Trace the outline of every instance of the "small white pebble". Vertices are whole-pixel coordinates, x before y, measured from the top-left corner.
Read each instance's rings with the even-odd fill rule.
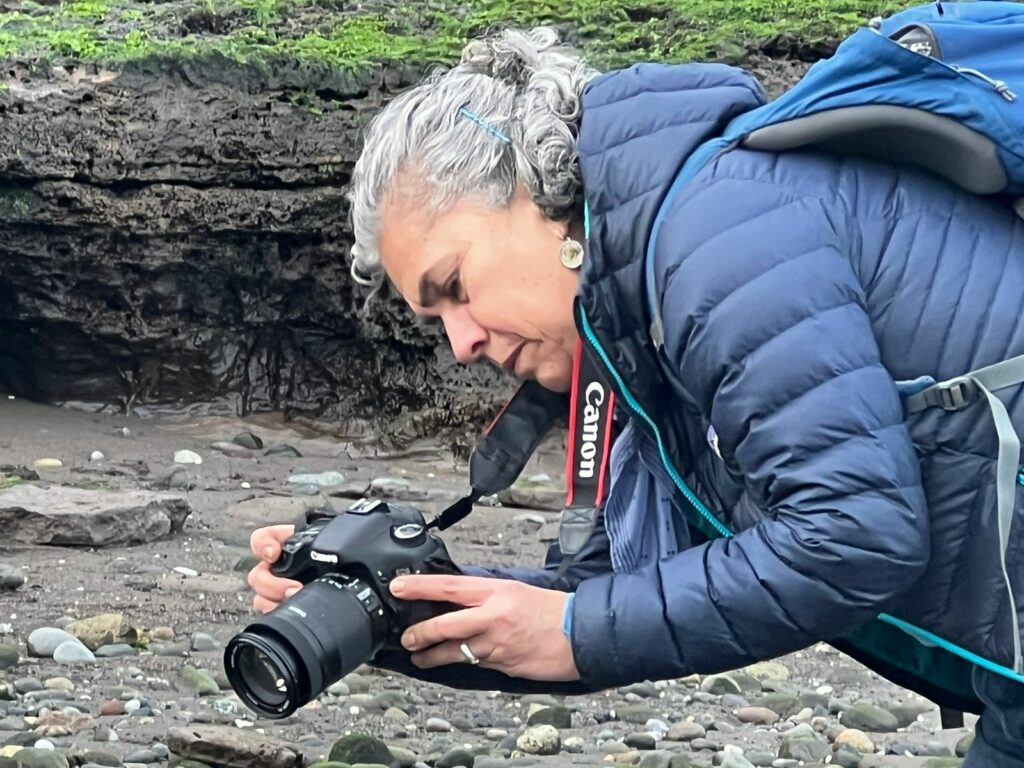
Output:
[[[250,489],[252,484],[247,481],[243,481],[241,484],[241,488],[246,489]]]
[[[199,575],[197,571],[183,566],[177,566],[173,568],[173,571],[181,575],[188,577],[194,577]]]
[[[101,451],[95,450],[90,455],[90,461],[95,462],[104,460],[105,456]]]

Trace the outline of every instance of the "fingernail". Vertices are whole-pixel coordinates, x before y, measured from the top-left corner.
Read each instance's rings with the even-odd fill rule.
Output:
[[[290,588],[286,590],[285,595],[286,599],[290,598],[296,594],[299,590],[299,588]]]
[[[400,578],[393,581],[390,588],[393,594],[398,594],[402,592],[405,588],[405,581]]]
[[[402,642],[403,646],[410,650],[415,649],[416,643],[416,637],[415,633],[411,632],[407,632],[403,637]]]
[[[268,546],[263,549],[263,557],[268,560],[273,559],[274,555],[274,549],[270,546]]]

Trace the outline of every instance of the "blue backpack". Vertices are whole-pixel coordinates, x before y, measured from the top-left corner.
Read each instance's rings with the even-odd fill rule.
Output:
[[[771,151],[811,148],[924,168],[975,194],[1001,197],[1024,217],[1024,2],[992,0],[973,2],[934,2],[871,22],[843,42],[832,57],[815,64],[797,85],[776,100],[733,119],[722,135],[701,145],[684,164],[653,225],[648,248],[653,249],[668,202],[708,164],[722,154],[736,148]],[[1020,442],[1005,407],[992,392],[1024,383],[1023,355],[939,383],[927,374],[913,381],[897,382],[909,415],[933,407],[955,412],[980,399],[986,400],[999,436],[996,478],[1001,563],[1009,590],[1006,560],[1020,456]],[[943,648],[963,660],[989,668],[1024,683],[1024,669],[1016,607],[1011,590],[1016,642],[1013,668],[998,667],[921,630],[882,614],[882,623],[912,635],[927,646]],[[663,330],[658,303],[654,295],[653,256],[649,251],[646,265],[652,339],[658,349],[663,343]],[[862,638],[875,648],[892,643],[875,628]]]

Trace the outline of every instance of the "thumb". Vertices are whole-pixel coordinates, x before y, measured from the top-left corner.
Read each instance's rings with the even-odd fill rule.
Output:
[[[278,525],[258,529],[252,534],[250,543],[253,554],[267,562],[271,563],[277,560],[281,552],[281,543],[294,533],[294,525]]]

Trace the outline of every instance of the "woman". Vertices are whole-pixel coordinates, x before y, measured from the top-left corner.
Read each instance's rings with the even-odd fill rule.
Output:
[[[408,629],[403,641],[422,672],[468,662],[532,681],[575,681],[590,689],[730,669],[829,640],[900,681],[948,702],[976,696],[984,710],[967,766],[1024,766],[1024,678],[1012,669],[1020,644],[1011,591],[1024,581],[1019,489],[1003,576],[994,512],[995,431],[982,403],[953,414],[906,414],[896,382],[927,375],[948,378],[1024,352],[1024,225],[1008,208],[909,169],[809,152],[769,153],[737,149],[718,158],[671,200],[665,194],[693,149],[764,99],[755,80],[740,70],[718,65],[640,65],[599,77],[544,29],[528,34],[510,32],[470,44],[460,65],[397,97],[374,121],[353,178],[354,276],[386,275],[416,314],[441,320],[458,360],[486,360],[557,391],[569,388],[579,336],[626,402],[628,422],[615,442],[604,528],[562,578],[552,571],[489,572],[507,578],[419,576],[394,581],[399,598],[446,600],[468,607]],[[299,585],[271,578],[264,562],[251,576],[257,610],[269,609]],[[652,342],[645,284],[645,260],[653,260],[653,294],[665,328]],[[272,562],[288,527],[254,533],[253,550]],[[1017,387],[1002,394],[1019,433],[1024,425],[1024,400]],[[938,649],[918,644],[906,629],[942,640]]]

